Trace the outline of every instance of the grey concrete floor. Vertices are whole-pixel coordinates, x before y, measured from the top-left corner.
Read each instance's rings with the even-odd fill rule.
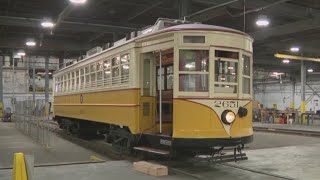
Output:
[[[320,143],[320,138],[315,137],[311,137],[295,135],[291,135],[275,133],[261,132],[255,132],[254,135],[254,139],[252,143],[245,146],[249,149],[258,149],[269,148],[282,147],[291,146],[304,145],[308,145]]]
[[[270,128],[285,129],[300,130],[313,131],[320,132],[320,126],[318,125],[308,125],[310,126],[305,125],[293,124],[292,125],[288,124],[276,124],[268,123],[254,122],[253,125],[255,127],[263,127]]]
[[[248,148],[245,150],[250,160],[230,164],[261,171],[269,172],[298,179],[319,179],[320,175],[320,138],[315,138],[300,136],[258,132],[254,136],[255,138],[253,143],[248,145]],[[4,167],[11,167],[13,159],[13,153],[18,152],[34,155],[36,164],[54,164],[65,163],[90,162],[90,155],[100,156],[95,153],[53,135],[52,148],[47,149],[15,129],[14,124],[0,122],[0,169]],[[95,163],[72,165],[39,167],[35,168],[35,179],[40,180],[44,179],[49,180],[57,179],[66,180],[70,180],[75,179],[79,180],[122,179],[138,180],[149,179],[164,179],[169,180],[194,179],[189,176],[173,173],[166,177],[156,178],[134,171],[132,167],[132,163],[125,161],[109,161],[106,157],[101,158],[108,160],[104,163]],[[280,178],[221,165],[212,165],[208,166],[188,166],[180,169],[202,179],[222,179],[226,180],[243,179],[272,179],[280,179]],[[7,180],[11,179],[12,169],[2,169],[0,172],[0,180]]]
[[[223,166],[219,165],[208,168],[199,167],[198,169],[194,167],[187,169],[183,169],[194,176],[190,176],[179,173],[172,173],[168,176],[160,177],[155,177],[144,174],[133,170],[132,163],[125,161],[109,161],[105,163],[92,164],[74,165],[63,166],[43,167],[35,168],[35,180],[57,180],[55,179],[64,180],[112,180],[116,179],[123,180],[155,180],[159,179],[168,180],[180,180],[203,179],[232,180],[237,179],[250,180],[254,180],[258,179],[263,180],[276,180],[280,178],[278,178],[267,176],[268,175],[259,174]],[[12,171],[10,170],[0,170],[0,180],[10,180]]]
[[[246,152],[249,159],[248,161],[243,161],[236,163],[232,163],[244,167],[260,170],[282,175],[288,176],[296,179],[307,180],[318,180],[320,176],[320,144],[309,144],[307,145],[303,145],[284,147],[270,148],[266,149],[248,150]]]
[[[47,148],[41,145],[35,141],[31,138],[23,134],[15,128],[14,123],[6,123],[0,122],[0,168],[10,167],[13,163],[13,154],[18,152],[22,152],[26,154],[34,156],[36,165],[44,164],[71,163],[79,162],[90,161],[90,156],[94,155],[100,157],[100,156],[93,152],[77,145],[60,138],[52,133],[51,136],[51,148]],[[102,159],[106,159],[104,156]]]

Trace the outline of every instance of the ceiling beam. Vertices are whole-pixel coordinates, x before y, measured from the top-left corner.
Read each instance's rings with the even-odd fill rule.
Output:
[[[136,28],[121,26],[117,25],[105,24],[85,23],[80,22],[62,21],[59,29],[76,31],[77,32],[120,32],[124,33],[136,30]],[[0,16],[0,25],[14,26],[23,27],[28,27],[39,28],[42,20],[41,19],[29,18],[14,17],[6,16]]]
[[[141,10],[141,8],[134,12],[134,14],[129,15],[128,21],[130,21],[143,14],[162,4],[165,1],[162,0],[158,1],[154,1],[149,4],[151,5],[146,8],[142,8]]]

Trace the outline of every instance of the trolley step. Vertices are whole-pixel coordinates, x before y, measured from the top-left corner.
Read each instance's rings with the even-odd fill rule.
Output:
[[[165,150],[159,149],[148,147],[140,146],[136,146],[138,147],[134,147],[135,150],[140,151],[152,153],[162,155],[168,156],[170,153],[170,152]]]

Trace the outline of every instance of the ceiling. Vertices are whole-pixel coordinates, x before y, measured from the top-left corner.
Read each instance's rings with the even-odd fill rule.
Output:
[[[154,23],[159,17],[168,18],[180,18],[185,17],[189,20],[228,27],[247,32],[255,39],[254,48],[254,67],[268,71],[282,71],[294,73],[299,71],[299,62],[283,65],[281,61],[273,57],[273,53],[288,53],[291,46],[296,45],[301,47],[300,55],[314,57],[320,57],[319,45],[320,41],[320,0],[314,0],[200,0],[89,0],[85,5],[77,6],[70,4],[68,0],[0,0],[0,49],[2,53],[11,53],[14,49],[26,48],[24,44],[27,38],[34,38],[39,42],[37,47],[27,50],[29,54],[41,55],[46,54],[66,57],[73,56],[79,56],[92,47],[116,40],[123,37],[126,33]],[[39,26],[43,18],[51,18],[58,23],[53,30],[45,30]],[[255,21],[261,15],[265,15],[272,21],[267,28],[260,28],[255,25]],[[307,64],[307,66],[319,67],[320,72],[320,66],[316,64]]]

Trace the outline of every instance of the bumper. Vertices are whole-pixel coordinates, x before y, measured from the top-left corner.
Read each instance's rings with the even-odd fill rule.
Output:
[[[240,145],[249,143],[253,141],[253,135],[244,137],[236,138],[211,138],[199,139],[183,138],[177,138],[173,139],[173,143],[172,146],[176,148],[190,148],[194,149],[194,148],[198,149],[197,148],[203,149],[201,148],[210,148],[218,146],[228,147]]]

